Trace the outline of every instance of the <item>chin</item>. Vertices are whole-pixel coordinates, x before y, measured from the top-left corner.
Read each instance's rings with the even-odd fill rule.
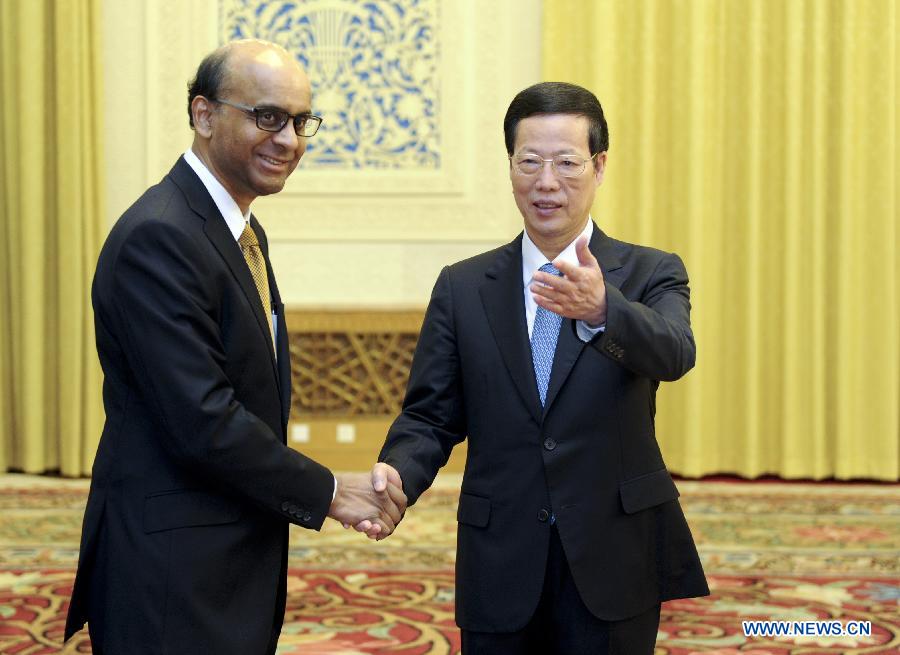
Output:
[[[257,185],[257,192],[260,196],[267,195],[271,195],[282,191],[286,183],[286,179],[282,179],[278,180],[268,180]]]

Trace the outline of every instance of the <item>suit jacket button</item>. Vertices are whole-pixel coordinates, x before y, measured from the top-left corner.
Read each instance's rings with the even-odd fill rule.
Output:
[[[550,514],[548,510],[542,508],[539,511],[537,517],[540,522],[545,522],[549,520]]]
[[[304,522],[308,522],[310,521],[312,517],[310,512],[305,512],[303,516],[303,520]]]
[[[557,444],[554,439],[553,439],[549,437],[544,441],[544,448],[549,451],[550,451],[554,450]]]
[[[287,513],[291,506],[292,505],[286,501],[281,504],[281,510]]]

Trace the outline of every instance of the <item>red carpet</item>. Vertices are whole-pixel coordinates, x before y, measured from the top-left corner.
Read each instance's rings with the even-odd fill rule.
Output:
[[[900,652],[900,487],[880,485],[754,484],[681,481],[682,501],[698,542],[713,592],[710,597],[664,604],[656,655],[821,655],[843,653],[882,655]],[[453,557],[458,476],[447,476],[410,511],[395,536],[376,545],[331,524],[320,534],[293,529],[288,608],[278,654],[356,655],[362,653],[404,655],[459,653],[459,636],[453,620]],[[63,650],[60,644],[66,605],[71,588],[86,482],[5,475],[0,484],[0,655],[29,655],[91,652],[85,632],[80,634]],[[755,619],[794,621],[870,621],[873,629],[869,637],[744,637],[741,621]]]

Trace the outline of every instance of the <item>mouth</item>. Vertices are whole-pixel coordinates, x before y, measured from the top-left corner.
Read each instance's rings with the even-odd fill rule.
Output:
[[[274,169],[280,172],[289,167],[291,161],[278,159],[264,155],[258,155],[259,159],[262,161],[266,168]]]
[[[539,200],[532,203],[539,215],[551,215],[556,211],[562,207],[561,203],[548,200]]]

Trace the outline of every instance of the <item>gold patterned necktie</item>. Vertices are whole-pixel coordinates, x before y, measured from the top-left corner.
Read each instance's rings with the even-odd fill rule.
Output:
[[[274,343],[274,335],[272,323],[272,315],[270,309],[270,294],[265,263],[257,237],[248,221],[238,240],[245,260],[248,266],[258,291],[265,317]]]

